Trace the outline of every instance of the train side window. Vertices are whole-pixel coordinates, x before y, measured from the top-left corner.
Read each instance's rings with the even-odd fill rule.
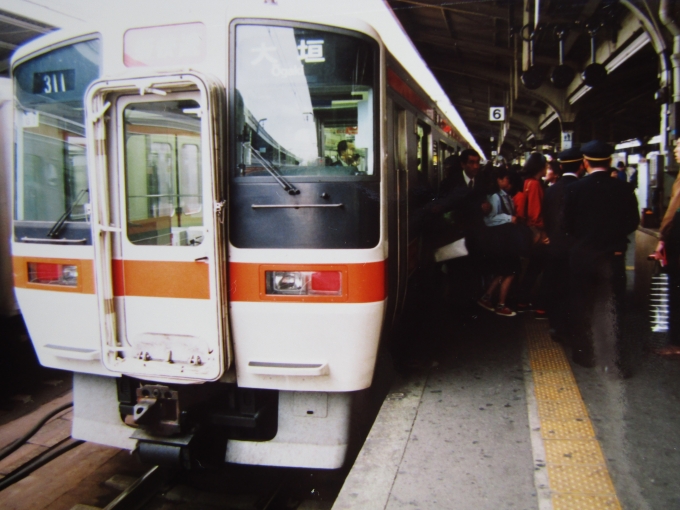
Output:
[[[186,246],[201,244],[204,235],[203,226],[201,184],[201,162],[200,151],[201,123],[195,113],[200,108],[195,100],[180,100],[129,103],[123,114],[125,137],[125,167],[127,235],[131,243],[139,245],[163,245]]]

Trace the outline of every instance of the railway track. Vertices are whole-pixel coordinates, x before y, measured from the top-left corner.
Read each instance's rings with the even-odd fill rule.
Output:
[[[0,427],[0,510],[19,509],[81,510],[126,509],[164,510],[168,509],[303,510],[323,510],[330,509],[345,479],[347,470],[334,471],[237,465],[226,465],[215,468],[178,471],[143,464],[128,451],[71,439],[72,412],[63,405],[71,400],[71,394],[66,394],[42,410],[15,422]],[[19,446],[14,440],[42,421],[42,426]],[[7,444],[13,450],[2,458],[2,452],[7,453]],[[357,431],[357,437],[363,437],[365,431]],[[361,441],[350,456],[356,455]],[[46,413],[53,413],[48,420]],[[29,468],[36,461],[39,465]],[[63,411],[56,412],[61,405]]]
[[[172,471],[155,466],[138,478],[115,476],[106,481],[106,486],[121,490],[120,494],[101,510],[138,510],[195,509],[272,510],[330,510],[340,485],[327,477],[320,484],[311,483],[314,473],[293,472],[279,469],[253,470],[245,477],[234,477],[233,471],[242,471],[228,468],[211,472],[191,473]],[[81,505],[70,510],[93,510],[97,507]]]
[[[157,466],[143,466],[128,452],[77,441],[67,437],[44,451],[37,459],[53,457],[36,469],[15,480],[0,492],[0,509],[41,508],[72,510],[137,510],[202,509],[263,510],[321,510],[330,509],[347,473],[254,466],[225,466],[221,468],[191,471],[179,471]],[[3,480],[9,480],[37,460],[33,458],[16,468]],[[101,462],[90,471],[86,465]]]

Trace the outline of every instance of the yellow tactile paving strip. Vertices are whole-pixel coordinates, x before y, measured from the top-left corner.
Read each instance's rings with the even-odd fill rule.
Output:
[[[525,322],[527,337],[527,348],[540,426],[540,434],[543,441],[551,501],[553,510],[578,510],[621,509],[601,449],[566,356],[561,346],[550,339],[547,322],[529,319]]]

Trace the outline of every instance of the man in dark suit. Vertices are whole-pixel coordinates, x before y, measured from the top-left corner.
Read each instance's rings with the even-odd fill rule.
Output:
[[[337,150],[338,156],[336,162],[333,163],[332,166],[339,166],[348,167],[353,165],[354,161],[354,144],[345,140],[341,140],[337,146]]]
[[[628,352],[624,352],[619,327],[619,317],[622,311],[626,283],[625,268],[625,253],[629,234],[637,229],[639,221],[639,214],[636,197],[626,183],[610,177],[609,170],[613,148],[605,143],[595,140],[582,146],[585,168],[588,176],[568,186],[565,200],[563,224],[565,232],[572,238],[569,256],[569,265],[571,273],[572,305],[574,316],[572,335],[573,362],[590,368],[598,363],[606,370],[619,370],[622,375],[629,375]]]
[[[437,239],[435,248],[464,237],[470,256],[456,259],[447,263],[452,298],[459,308],[476,310],[475,304],[481,293],[481,279],[476,263],[475,250],[478,243],[478,230],[483,227],[483,218],[490,208],[485,196],[475,181],[480,167],[480,154],[473,149],[465,149],[457,158],[451,157],[444,161],[448,176],[440,185],[439,193],[436,199],[431,201],[427,209],[429,214],[432,233]]]
[[[460,153],[460,159],[461,171],[452,171],[451,176],[454,187],[464,186],[470,189],[474,189],[475,179],[478,173],[480,166],[480,155],[473,149],[466,149]]]
[[[478,223],[488,211],[483,209],[481,205],[485,202],[485,197],[476,184],[476,179],[480,166],[480,155],[473,149],[465,149],[459,156],[459,167],[450,169],[445,180],[441,182],[439,195],[432,205],[434,213],[452,212],[456,226],[462,236],[473,225]]]
[[[569,284],[570,280],[569,265],[569,250],[571,246],[571,239],[563,229],[563,219],[564,203],[567,186],[578,180],[585,172],[582,153],[578,148],[571,148],[560,152],[557,157],[558,164],[555,168],[558,178],[554,184],[546,189],[542,208],[545,227],[550,243],[547,247],[547,255],[543,278],[544,289],[543,293],[546,297],[546,308],[553,336],[562,343],[568,343],[570,335],[571,316],[569,298]]]

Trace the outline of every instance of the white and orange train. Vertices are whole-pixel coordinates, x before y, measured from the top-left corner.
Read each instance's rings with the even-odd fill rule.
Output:
[[[413,188],[438,186],[442,158],[474,143],[460,121],[452,121],[399,56],[414,51],[401,33],[389,47],[377,15],[396,25],[382,1],[355,2],[361,10],[308,0],[220,2],[198,0],[169,10],[166,2],[136,4],[123,22],[111,17],[85,31],[55,31],[17,50],[11,64],[15,106],[15,164],[12,245],[15,292],[41,364],[75,372],[73,437],[139,451],[146,458],[187,463],[202,444],[226,462],[337,469],[346,457],[353,395],[371,386],[379,347],[403,304],[409,278],[418,265],[420,232],[409,220],[415,212]]]

